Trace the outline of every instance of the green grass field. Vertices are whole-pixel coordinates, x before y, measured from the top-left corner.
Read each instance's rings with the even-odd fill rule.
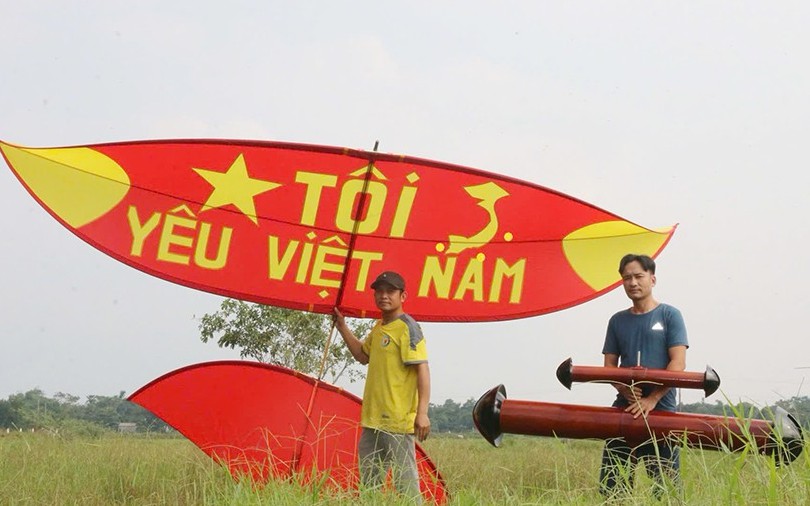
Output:
[[[71,437],[26,433],[12,433],[0,437],[0,505],[104,505],[111,504],[144,505],[359,504],[408,504],[397,497],[378,495],[362,498],[294,484],[274,482],[261,488],[234,481],[224,469],[184,438],[106,435],[99,437]],[[505,435],[502,448],[493,448],[479,436],[471,434],[464,438],[436,435],[423,445],[446,479],[454,505],[602,504],[597,489],[597,477],[602,444],[598,441],[569,441],[546,438]],[[788,467],[777,468],[769,458],[745,452],[729,453],[683,449],[681,460],[685,504],[710,505],[810,505],[810,464],[805,454]],[[634,495],[621,504],[679,504],[674,499],[654,500],[651,494],[651,483],[640,470]]]

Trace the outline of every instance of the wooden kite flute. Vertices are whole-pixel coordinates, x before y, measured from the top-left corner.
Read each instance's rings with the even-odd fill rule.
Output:
[[[651,383],[669,387],[696,389],[703,389],[706,397],[714,393],[720,386],[720,378],[714,369],[708,365],[705,372],[674,371],[639,367],[620,367],[574,366],[570,357],[557,368],[556,375],[561,384],[570,390],[573,382],[614,382],[629,385],[633,383]]]
[[[801,427],[792,415],[777,406],[773,421],[754,419],[740,419],[714,415],[652,411],[645,416],[637,418],[620,408],[570,405],[507,399],[504,385],[499,385],[486,393],[478,400],[473,410],[473,419],[476,427],[486,440],[496,447],[500,445],[503,433],[583,439],[594,438],[600,439],[623,438],[631,445],[637,445],[653,439],[669,439],[676,442],[683,441],[690,446],[706,449],[727,449],[738,452],[753,442],[760,453],[774,456],[780,464],[789,464],[799,456],[803,448],[803,438]]]

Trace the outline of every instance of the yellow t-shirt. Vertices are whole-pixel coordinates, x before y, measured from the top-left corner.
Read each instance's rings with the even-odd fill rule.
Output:
[[[421,329],[414,319],[407,314],[403,314],[396,320],[384,325],[378,320],[367,338],[363,342],[362,349],[369,356],[369,360],[361,413],[361,426],[402,434],[412,434],[414,430],[414,422],[418,403],[417,386],[417,372],[414,365],[427,362],[427,349]]]

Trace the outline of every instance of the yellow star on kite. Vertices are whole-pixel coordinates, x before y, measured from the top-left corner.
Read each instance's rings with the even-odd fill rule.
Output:
[[[273,182],[257,179],[253,179],[249,177],[243,155],[240,154],[225,173],[203,169],[195,168],[192,169],[214,187],[212,192],[203,206],[200,212],[230,204],[237,208],[254,223],[258,224],[255,208],[254,197],[259,194],[276,188],[282,185]]]

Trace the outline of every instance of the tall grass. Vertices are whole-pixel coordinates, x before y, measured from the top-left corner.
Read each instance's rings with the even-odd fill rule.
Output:
[[[112,435],[71,437],[26,433],[14,433],[0,437],[0,504],[41,505],[252,505],[409,504],[397,497],[376,495],[359,497],[316,485],[303,487],[293,483],[273,482],[262,488],[245,481],[238,482],[186,439],[176,438]],[[480,437],[472,434],[463,438],[434,436],[423,445],[445,477],[454,505],[601,504],[597,484],[602,442],[505,435],[502,447],[495,449]],[[810,463],[804,454],[789,466],[776,467],[773,460],[750,451],[731,453],[683,448],[681,459],[685,503],[704,505],[810,505]],[[652,495],[653,484],[640,469],[634,493],[621,504],[677,504],[672,496],[656,502]]]

